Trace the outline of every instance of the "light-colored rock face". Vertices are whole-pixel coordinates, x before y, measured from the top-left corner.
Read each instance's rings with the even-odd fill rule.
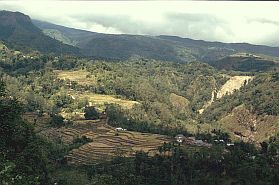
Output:
[[[249,76],[233,76],[225,83],[217,93],[217,97],[215,98],[219,99],[225,95],[228,94],[232,94],[235,90],[239,90],[242,86],[248,83],[253,77]]]
[[[219,91],[218,92],[216,88],[212,93],[211,100],[206,103],[203,107],[202,109],[198,110],[199,114],[202,114],[206,108],[210,106],[214,101],[215,99],[219,99],[223,97],[223,96],[227,94],[229,95],[233,93],[234,91],[238,90],[243,86],[249,83],[253,78],[252,76],[232,76],[234,77],[230,77],[230,79],[221,87]],[[216,93],[216,97],[214,97],[215,95]]]

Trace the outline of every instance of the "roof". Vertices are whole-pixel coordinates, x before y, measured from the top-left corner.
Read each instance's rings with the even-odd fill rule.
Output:
[[[177,137],[186,137],[182,134],[178,134],[178,135],[175,136]]]

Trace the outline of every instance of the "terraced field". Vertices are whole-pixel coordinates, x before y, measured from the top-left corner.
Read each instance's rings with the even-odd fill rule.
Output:
[[[71,151],[66,157],[68,164],[73,165],[87,165],[96,163],[103,160],[108,160],[116,156],[132,156],[138,151],[142,151],[149,152],[149,155],[153,155],[157,152],[157,148],[165,142],[169,142],[172,140],[165,136],[154,134],[143,133],[128,131],[117,132],[114,128],[110,126],[105,124],[105,120],[90,121],[84,120],[79,121],[75,121],[73,126],[66,128],[67,127],[57,128],[51,128],[41,133],[43,135],[53,139],[59,139],[66,144],[70,144],[74,138],[85,136],[92,139],[93,141]]]
[[[45,129],[45,128],[49,127],[49,124],[51,120],[50,116],[46,114],[44,114],[40,116],[39,117],[36,113],[32,112],[25,112],[22,116],[23,120],[24,120],[34,125],[35,125],[35,130],[36,132],[40,132],[40,131]]]
[[[96,83],[96,79],[94,77],[90,76],[90,72],[83,70],[72,71],[58,70],[53,71],[56,73],[58,78],[63,80],[67,80],[74,81],[81,85],[92,85]]]
[[[131,109],[134,105],[139,104],[139,102],[135,101],[128,100],[117,98],[111,95],[107,95],[97,94],[89,92],[83,92],[85,93],[77,92],[71,92],[69,94],[76,98],[76,97],[81,99],[84,98],[88,99],[94,106],[101,107],[105,105],[106,104],[117,104],[121,106],[123,108]]]

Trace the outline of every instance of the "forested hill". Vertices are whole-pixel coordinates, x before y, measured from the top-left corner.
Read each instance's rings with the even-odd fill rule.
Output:
[[[279,55],[279,48],[266,46],[247,44],[249,43],[231,43],[211,42],[200,40],[195,40],[188,38],[183,38],[175,36],[168,36],[164,35],[158,36],[136,35],[114,34],[105,34],[76,29],[36,20],[33,20],[33,23],[42,30],[45,34],[62,42],[76,46],[80,48],[84,55],[102,58],[127,59],[133,56],[140,56],[146,58],[172,61],[179,62],[189,62],[199,60],[197,61],[208,62],[215,61],[236,53],[242,52],[246,53],[261,54],[278,57]]]
[[[31,50],[29,49],[37,50],[44,53],[70,54],[75,55],[79,54],[79,49],[69,45],[64,44],[50,37],[45,35],[40,29],[34,26],[29,16],[23,14],[19,12],[0,11],[0,40],[4,41],[9,47],[19,50]]]
[[[255,45],[247,43],[229,43],[215,42],[211,42],[200,40],[195,40],[187,38],[183,38],[175,36],[169,36],[163,35],[158,37],[162,38],[166,40],[169,40],[181,43],[182,45],[192,47],[205,47],[213,49],[216,48],[225,48],[223,49],[238,51],[238,52],[243,51],[251,53],[259,53],[274,56],[279,56],[279,47],[273,47],[261,45]]]

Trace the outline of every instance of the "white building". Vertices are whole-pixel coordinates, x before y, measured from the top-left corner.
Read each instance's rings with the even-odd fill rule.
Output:
[[[116,130],[114,131],[126,131],[128,129],[124,129],[120,127],[118,127],[114,129]]]

